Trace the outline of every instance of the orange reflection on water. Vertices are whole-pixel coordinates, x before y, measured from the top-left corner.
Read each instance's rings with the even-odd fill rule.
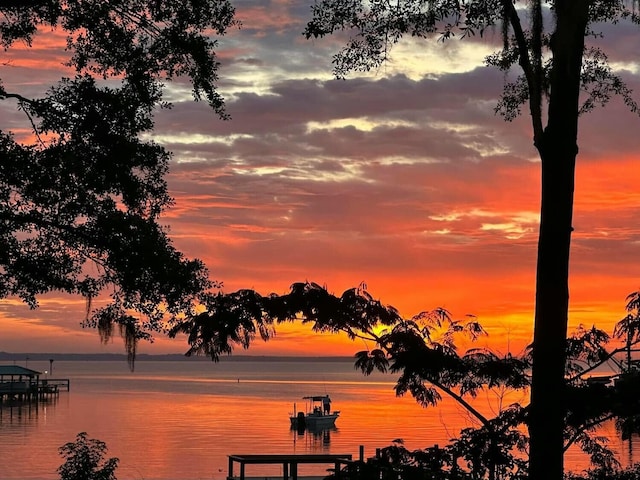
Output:
[[[453,400],[445,397],[436,407],[422,408],[410,396],[395,397],[393,376],[378,374],[366,378],[354,371],[352,363],[274,362],[258,361],[214,364],[206,362],[140,362],[132,374],[124,362],[56,362],[57,374],[71,377],[72,392],[63,393],[56,403],[36,412],[14,412],[14,417],[0,416],[0,437],[5,461],[0,467],[0,477],[4,479],[56,479],[56,469],[62,462],[56,449],[83,431],[107,443],[109,456],[120,458],[118,478],[141,478],[161,480],[180,478],[225,479],[230,454],[339,453],[358,457],[361,446],[366,458],[400,438],[408,450],[447,445],[466,426],[479,426],[479,422]],[[289,415],[305,408],[304,396],[331,394],[332,408],[341,412],[333,430],[296,432],[290,428]],[[526,393],[506,393],[496,390],[478,395],[471,405],[489,418],[513,402],[527,403]],[[633,459],[627,451],[631,444],[622,442],[611,424],[601,432],[610,436],[623,464]],[[566,454],[566,466],[573,470],[586,467],[586,459],[573,449]],[[252,466],[252,473],[259,475],[280,474],[279,468]],[[318,475],[320,467],[308,466],[300,469],[300,474]]]

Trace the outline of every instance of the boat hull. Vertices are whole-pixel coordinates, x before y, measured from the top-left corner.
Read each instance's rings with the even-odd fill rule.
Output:
[[[291,425],[293,427],[302,427],[303,425],[307,427],[314,428],[330,427],[334,426],[339,415],[338,411],[333,413],[320,415],[314,414],[307,414],[303,416],[294,416],[290,417]]]

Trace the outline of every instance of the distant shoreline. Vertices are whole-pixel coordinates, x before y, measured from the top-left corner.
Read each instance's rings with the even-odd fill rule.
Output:
[[[28,358],[29,361],[47,361],[51,360],[58,361],[127,361],[127,354],[101,353],[18,353],[0,352],[0,363],[7,362],[24,362]],[[220,362],[242,362],[255,361],[278,362],[341,362],[354,360],[353,356],[271,356],[235,355],[227,356],[225,355],[220,357]],[[136,362],[152,361],[213,362],[210,358],[202,356],[197,356],[187,357],[182,354],[136,354]]]

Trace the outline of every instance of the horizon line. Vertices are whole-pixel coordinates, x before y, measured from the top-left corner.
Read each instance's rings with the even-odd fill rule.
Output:
[[[0,351],[0,361],[26,361],[30,360],[37,361],[61,360],[64,357],[75,357],[73,358],[85,357],[109,359],[125,359],[129,356],[125,353],[109,353],[107,352],[95,353],[88,352],[84,353],[75,353],[69,352],[65,353],[39,352],[12,352]],[[254,359],[296,359],[339,360],[353,360],[354,356],[344,355],[262,355],[240,354],[238,355],[221,355],[217,361],[231,360]],[[135,356],[136,361],[151,358],[164,358],[171,357],[172,359],[206,361],[213,361],[210,357],[198,355],[187,356],[183,353],[160,353],[156,354],[148,353],[140,353]]]

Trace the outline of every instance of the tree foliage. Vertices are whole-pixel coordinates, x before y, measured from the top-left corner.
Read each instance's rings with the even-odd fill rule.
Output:
[[[205,100],[220,117],[226,118],[223,99],[217,89],[217,37],[236,24],[233,6],[226,0],[153,1],[41,0],[30,2],[0,0],[0,43],[6,50],[32,47],[44,36],[69,54],[66,66],[71,73],[36,99],[4,87],[0,79],[0,101],[14,102],[23,114],[24,125],[0,125],[0,298],[16,296],[34,309],[40,296],[53,290],[82,295],[88,299],[87,326],[98,326],[106,340],[119,323],[132,360],[137,341],[163,329],[165,321],[192,312],[194,303],[218,284],[209,280],[207,271],[201,261],[187,258],[173,246],[166,228],[159,224],[159,217],[172,203],[165,180],[170,154],[161,146],[144,138],[152,130],[154,110],[171,106],[162,100],[164,83],[182,77],[190,79],[195,100]],[[94,310],[91,300],[109,294],[111,302]]]
[[[334,57],[335,73],[342,78],[353,70],[371,70],[388,59],[391,47],[405,37],[469,38],[500,27],[503,48],[486,59],[488,65],[517,74],[508,81],[495,110],[511,121],[528,104],[535,146],[540,153],[543,177],[534,341],[527,356],[499,355],[485,348],[459,353],[457,339],[485,334],[475,318],[457,320],[440,308],[407,319],[373,298],[362,285],[336,297],[317,284],[296,283],[289,294],[262,296],[250,290],[214,295],[209,290],[215,287],[201,261],[188,259],[175,249],[158,217],[172,203],[165,180],[170,154],[143,136],[152,129],[154,110],[170,106],[163,101],[163,83],[184,76],[191,80],[195,100],[204,100],[224,119],[224,103],[217,90],[216,36],[236,24],[229,0],[150,1],[38,0],[31,2],[0,0],[0,44],[6,49],[31,46],[49,29],[64,33],[70,74],[37,98],[6,89],[0,81],[0,100],[17,103],[30,136],[2,127],[0,139],[0,297],[17,296],[33,308],[42,294],[55,290],[84,295],[88,300],[86,325],[98,327],[105,340],[119,327],[132,360],[138,339],[151,337],[153,331],[187,334],[190,354],[206,354],[215,360],[239,346],[246,349],[255,338],[270,339],[278,323],[300,320],[317,332],[339,332],[371,342],[376,347],[356,354],[356,366],[367,374],[377,369],[397,373],[396,394],[411,393],[422,406],[435,405],[443,394],[451,397],[477,418],[481,428],[462,432],[456,445],[431,457],[457,475],[461,458],[471,478],[519,475],[525,467],[510,453],[527,448],[521,425],[530,427],[531,478],[560,478],[563,450],[578,443],[601,469],[612,468],[610,452],[593,431],[604,420],[618,417],[630,429],[638,409],[633,381],[613,389],[586,381],[584,376],[617,353],[605,349],[610,337],[596,329],[582,329],[567,340],[568,277],[578,117],[619,94],[632,111],[639,110],[630,91],[608,64],[606,52],[584,43],[601,22],[639,21],[635,1],[401,0],[390,2],[359,0],[320,0],[314,4],[305,37],[322,37],[343,29],[352,35],[345,48]],[[507,408],[495,418],[486,418],[468,402],[482,390],[507,388],[532,391],[532,405]],[[613,336],[631,345],[638,341],[637,295],[630,296],[630,313],[616,328]],[[110,304],[93,310],[91,300],[108,291]]]
[[[534,480],[561,479],[563,474],[563,424],[568,404],[564,378],[567,356],[565,341],[567,336],[569,301],[569,263],[573,215],[579,115],[607,103],[613,95],[619,95],[632,112],[638,113],[639,109],[628,88],[607,62],[606,52],[588,43],[589,38],[599,36],[598,24],[605,22],[614,24],[626,21],[640,23],[636,0],[460,0],[401,0],[390,2],[359,0],[321,0],[312,6],[312,18],[303,34],[308,38],[323,37],[342,30],[350,36],[347,45],[333,57],[334,71],[339,78],[354,70],[368,71],[388,60],[391,47],[405,37],[423,38],[435,36],[444,42],[458,36],[463,39],[501,28],[502,48],[485,60],[487,64],[508,73],[502,97],[495,110],[511,121],[527,105],[531,120],[533,143],[541,159],[541,208],[536,275],[536,304],[533,334],[531,404],[528,426],[531,440],[530,457],[530,475]]]
[[[60,476],[60,480],[116,480],[115,471],[120,460],[116,458],[105,459],[104,457],[107,451],[107,447],[105,443],[99,440],[88,438],[87,432],[81,432],[76,437],[75,442],[70,442],[59,448],[59,453],[65,460],[63,464],[59,467],[57,471]]]
[[[456,38],[467,39],[500,31],[503,48],[485,58],[486,64],[507,72],[519,69],[520,73],[512,80],[506,82],[502,98],[495,110],[510,121],[520,114],[522,107],[531,101],[532,113],[539,117],[542,103],[551,98],[551,74],[553,70],[553,57],[544,53],[552,53],[553,21],[546,11],[548,6],[551,11],[565,8],[565,1],[529,2],[497,0],[432,1],[406,0],[391,3],[356,0],[322,0],[312,5],[312,16],[303,33],[308,38],[324,37],[343,30],[350,35],[346,44],[333,58],[334,74],[340,78],[346,78],[350,72],[375,70],[390,59],[391,48],[405,37],[425,38],[436,37],[442,42]],[[620,95],[633,111],[639,109],[629,89],[609,65],[606,53],[595,45],[585,49],[580,79],[584,97],[580,111],[584,113],[607,103],[613,95]],[[636,9],[636,1],[626,0],[599,1],[591,0],[580,3],[586,13],[584,34],[598,36],[597,26],[601,23],[629,20],[637,23],[640,18]],[[541,134],[542,118],[532,118],[539,124]],[[528,19],[522,12],[529,10]]]
[[[497,353],[487,348],[471,348],[464,352],[458,350],[459,339],[473,340],[487,334],[474,316],[469,316],[457,321],[447,310],[440,308],[420,313],[410,318],[403,318],[395,308],[383,304],[369,293],[364,285],[347,290],[340,296],[334,295],[321,285],[306,282],[293,284],[288,294],[262,296],[254,291],[244,290],[215,296],[208,310],[175,326],[169,334],[186,333],[192,345],[187,354],[206,354],[216,361],[224,354],[232,354],[236,348],[248,349],[256,339],[268,340],[273,337],[279,324],[296,321],[309,325],[313,331],[325,333],[344,333],[352,339],[364,340],[369,348],[354,354],[354,367],[367,375],[375,371],[397,374],[395,390],[397,396],[409,394],[423,407],[435,407],[444,396],[450,397],[469,413],[480,426],[465,429],[448,445],[409,452],[398,442],[382,452],[383,456],[362,467],[360,474],[370,469],[390,468],[389,476],[403,470],[403,478],[429,478],[429,471],[437,478],[484,479],[510,479],[527,478],[529,439],[525,433],[531,412],[531,405],[517,403],[501,406],[495,418],[487,417],[475,407],[473,400],[481,392],[528,392],[531,387],[531,347],[519,355]],[[565,341],[566,363],[565,372],[566,406],[563,424],[563,452],[575,444],[587,454],[598,471],[616,472],[619,465],[605,438],[598,435],[598,426],[615,418],[624,436],[640,430],[640,372],[619,358],[640,342],[637,332],[640,324],[639,292],[627,296],[627,316],[617,323],[611,336],[596,327],[579,326]],[[610,362],[621,371],[614,385],[591,377],[594,370]]]

